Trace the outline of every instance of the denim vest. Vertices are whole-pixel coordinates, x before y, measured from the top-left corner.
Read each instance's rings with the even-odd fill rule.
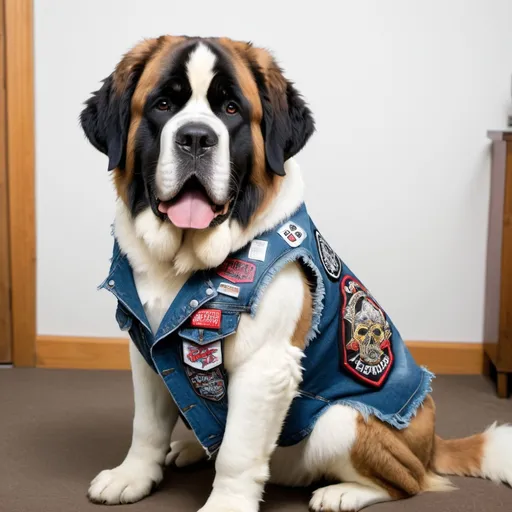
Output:
[[[302,204],[299,209],[278,227],[259,236],[245,247],[231,254],[219,268],[194,273],[181,289],[165,315],[156,333],[152,332],[143,307],[138,296],[130,264],[116,242],[109,275],[101,286],[114,294],[118,300],[116,319],[121,329],[127,331],[148,364],[160,375],[178,407],[183,418],[208,453],[214,453],[222,441],[227,415],[227,376],[222,365],[222,339],[236,332],[241,312],[254,316],[267,286],[283,266],[292,261],[299,263],[311,282],[313,297],[313,321],[302,363],[304,370],[299,392],[290,407],[279,441],[281,447],[296,444],[311,432],[317,419],[333,404],[339,403],[351,406],[366,416],[373,415],[399,429],[405,428],[429,392],[432,374],[415,363],[395,326],[371,294],[334,252],[316,228]]]

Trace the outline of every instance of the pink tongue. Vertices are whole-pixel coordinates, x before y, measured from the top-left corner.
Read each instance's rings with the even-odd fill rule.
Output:
[[[174,225],[181,228],[206,229],[214,218],[214,213],[211,204],[205,194],[197,190],[184,192],[179,199],[170,206],[166,203],[160,203],[158,207],[159,211],[166,214]]]

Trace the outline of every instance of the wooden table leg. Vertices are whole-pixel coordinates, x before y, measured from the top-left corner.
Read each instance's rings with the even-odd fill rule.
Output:
[[[483,366],[482,371],[484,376],[490,377],[494,366],[491,359],[488,354],[484,350],[483,362]]]
[[[497,372],[497,393],[499,398],[508,398],[508,373],[504,372]]]

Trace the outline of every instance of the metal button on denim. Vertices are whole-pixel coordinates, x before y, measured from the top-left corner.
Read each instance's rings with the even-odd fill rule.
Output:
[[[208,288],[207,290],[206,288],[206,294],[207,296],[211,296],[214,293],[212,288]]]
[[[198,306],[199,302],[195,299],[194,299],[192,300],[191,300],[189,304],[190,306],[190,307],[194,308]]]
[[[113,280],[109,280],[108,285],[109,287],[113,287],[115,285],[115,281]]]

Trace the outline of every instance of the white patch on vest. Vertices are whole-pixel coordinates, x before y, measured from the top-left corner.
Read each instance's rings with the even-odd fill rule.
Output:
[[[214,342],[207,345],[197,345],[187,340],[183,340],[183,358],[185,363],[191,367],[200,370],[207,371],[222,365],[222,349],[220,340]]]
[[[220,283],[217,289],[218,293],[236,298],[238,298],[238,297],[240,293],[240,287],[229,283],[221,282],[223,283]]]
[[[267,248],[268,246],[268,241],[260,240],[253,240],[251,243],[248,255],[249,259],[260,261],[265,261]]]
[[[307,233],[297,224],[295,222],[289,221],[284,224],[278,231],[279,235],[283,238],[288,245],[295,248],[300,246],[307,237]]]

